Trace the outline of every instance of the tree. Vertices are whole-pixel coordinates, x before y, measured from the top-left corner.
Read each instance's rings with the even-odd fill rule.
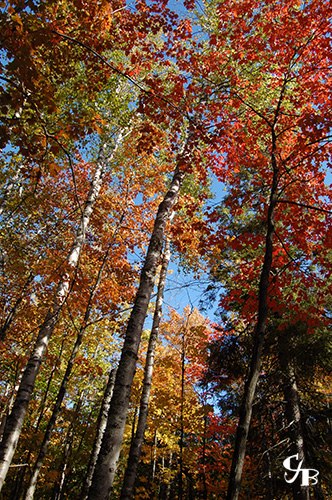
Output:
[[[328,355],[331,281],[331,189],[324,183],[325,169],[331,166],[331,97],[327,89],[330,78],[331,8],[329,1],[291,2],[207,1],[195,11],[194,1],[185,3],[192,20],[178,18],[163,1],[137,2],[135,8],[116,2],[9,2],[0,8],[3,57],[0,63],[1,196],[0,214],[4,230],[0,233],[1,335],[4,340],[2,366],[4,419],[18,407],[26,377],[23,372],[45,316],[50,320],[43,366],[31,387],[30,401],[17,455],[35,460],[57,392],[82,324],[86,329],[50,445],[55,462],[46,475],[42,469],[37,495],[49,496],[60,476],[62,462],[68,465],[61,495],[79,495],[79,477],[87,471],[87,456],[92,448],[105,374],[114,366],[114,345],[121,359],[110,414],[90,498],[108,497],[124,433],[126,451],[131,430],[134,434],[140,382],[134,376],[141,335],[161,253],[164,232],[171,210],[176,211],[171,233],[183,270],[197,273],[209,265],[215,286],[221,286],[220,307],[222,314],[219,340],[210,347],[223,356],[223,384],[212,374],[214,382],[228,392],[222,405],[227,414],[217,419],[204,396],[200,404],[194,387],[204,369],[197,357],[200,341],[189,355],[185,328],[176,331],[181,337],[176,350],[168,342],[170,379],[177,388],[168,402],[157,366],[155,381],[160,393],[153,392],[141,468],[138,474],[137,496],[192,497],[200,491],[205,498],[225,492],[234,427],[243,390],[244,395],[227,498],[238,498],[243,467],[245,494],[274,498],[286,486],[276,479],[281,467],[277,460],[277,450],[286,453],[299,449],[309,466],[322,469],[323,486],[314,493],[318,499],[329,489],[324,477],[329,469],[323,457],[328,444],[320,431],[326,423],[326,385],[317,383],[330,369],[323,358]],[[108,155],[121,130],[125,137],[106,172],[81,242],[71,259],[74,269],[65,265],[80,219],[83,227],[87,196],[101,151]],[[88,324],[84,324],[85,312],[103,257],[116,232],[102,280],[93,297]],[[26,480],[19,467],[13,467],[4,494],[19,497]],[[210,173],[226,193],[218,206],[206,210]],[[312,365],[312,378],[303,370],[305,353],[315,345],[322,346]],[[260,454],[268,479],[254,483],[261,472],[253,460]],[[73,407],[79,399],[82,427],[75,426]],[[164,424],[157,409],[166,404],[170,422]],[[69,429],[65,459],[58,444]],[[67,300],[53,300],[57,283]],[[191,400],[193,424],[186,423]],[[320,443],[319,453],[313,452],[312,439]],[[305,499],[308,492],[295,490],[294,495]],[[297,439],[302,439],[301,449],[291,448]],[[298,425],[286,427],[296,415]],[[192,359],[193,373],[185,359]]]
[[[156,347],[162,310],[163,296],[166,280],[168,267],[170,259],[170,242],[166,235],[162,264],[160,272],[156,302],[152,327],[150,335],[148,349],[145,364],[142,395],[141,396],[138,420],[135,436],[131,444],[128,460],[121,493],[121,499],[133,498],[135,480],[145,431],[148,411],[148,407],[153,373],[155,349]]]
[[[330,115],[322,96],[326,74],[320,63],[326,56],[329,6],[312,3],[301,10],[297,5],[269,3],[264,4],[237,4],[236,9],[236,20],[229,25],[230,4],[226,3],[218,7],[216,14],[217,20],[224,28],[220,35],[212,35],[213,43],[223,62],[227,56],[229,66],[222,65],[227,80],[218,87],[218,72],[210,71],[209,79],[222,96],[229,96],[229,106],[234,106],[233,111],[227,107],[228,119],[231,113],[233,121],[222,144],[223,157],[220,162],[226,166],[218,175],[232,185],[232,203],[241,211],[240,202],[254,196],[255,190],[250,193],[248,187],[264,180],[265,192],[256,209],[261,208],[262,220],[265,220],[265,250],[261,257],[259,285],[245,309],[252,306],[251,315],[258,314],[255,323],[253,351],[245,392],[241,407],[228,495],[229,500],[238,498],[243,464],[255,390],[261,369],[263,343],[266,335],[268,312],[271,307],[269,292],[277,279],[270,280],[270,274],[276,261],[274,255],[287,254],[287,242],[291,235],[297,234],[299,219],[290,219],[283,204],[312,209],[319,203],[316,219],[321,209],[329,211],[327,207],[318,202],[320,194],[326,192],[319,166],[330,156]],[[243,193],[236,182],[236,172],[245,167],[255,176]],[[275,243],[276,224],[284,223],[285,232],[278,233],[279,242]],[[300,191],[298,186],[312,182],[312,190]],[[227,42],[232,45],[228,54],[224,49]],[[305,20],[309,31],[301,30]],[[306,240],[319,238],[317,233]],[[316,117],[308,123],[309,114]],[[289,264],[287,255],[283,265]],[[250,26],[254,21],[257,31]],[[262,245],[261,235],[257,244]],[[310,100],[302,98],[310,94]],[[240,243],[233,241],[234,248]]]
[[[191,126],[182,150],[179,154],[177,164],[171,184],[162,202],[159,207],[141,275],[139,287],[127,327],[125,341],[122,351],[116,377],[107,426],[104,435],[102,445],[88,499],[108,499],[111,490],[121,445],[129,402],[131,387],[135,371],[137,354],[146,313],[153,288],[157,265],[161,255],[163,238],[166,225],[178,197],[185,173],[185,166],[189,164],[196,140],[195,133]]]
[[[33,350],[22,378],[12,411],[7,420],[2,439],[0,457],[1,469],[1,487],[5,478],[17,445],[17,443],[31,395],[37,375],[51,335],[52,335],[55,325],[70,288],[72,277],[76,270],[92,211],[100,190],[102,180],[104,176],[106,167],[109,159],[105,158],[105,153],[101,151],[91,185],[79,223],[78,229],[69,254],[67,272],[63,271],[62,278],[58,285],[53,305],[49,310],[41,327]],[[116,151],[117,144],[114,149],[114,154]]]
[[[87,101],[105,84],[105,78],[93,79],[96,85],[87,84],[86,74],[90,71],[89,65],[95,56],[96,50],[103,51],[109,46],[109,23],[114,21],[110,5],[98,12],[95,4],[89,4],[89,10],[81,11],[69,3],[61,7],[60,11],[52,5],[14,7],[10,5],[7,13],[2,12],[2,22],[11,21],[4,31],[5,37],[6,64],[2,65],[3,75],[2,79],[6,84],[5,103],[3,109],[5,116],[3,129],[9,128],[12,134],[11,147],[18,148],[31,171],[36,171],[37,187],[43,167],[51,172],[60,168],[54,159],[57,156],[66,158],[74,177],[71,154],[75,140],[90,135],[95,131],[102,132],[100,115],[95,113],[94,106],[86,106]],[[76,273],[88,222],[100,187],[100,181],[105,175],[105,153],[102,146],[97,164],[96,174],[83,210],[77,196],[78,206],[82,212],[81,223],[68,259],[68,269],[63,271],[54,303],[48,313],[42,327],[31,359],[24,373],[11,416],[7,421],[2,444],[5,450],[3,457],[5,475],[15,449],[18,437],[34,383],[35,378],[52,332],[70,288],[70,273]],[[83,83],[84,96],[74,102],[74,107],[78,113],[77,120],[73,122],[64,102],[66,91],[73,81]],[[100,38],[97,44],[91,44],[91,31],[70,47],[66,40],[72,39],[64,33],[67,29],[72,30],[76,25],[80,34],[86,33],[87,22],[94,29],[99,28]],[[71,55],[70,63],[66,68],[63,64],[58,74],[60,80],[52,79],[58,68],[51,58],[54,44],[63,58]],[[4,323],[4,331],[8,330],[9,323],[19,304],[19,297]],[[118,38],[118,48],[128,49],[135,38],[134,33],[129,42]],[[21,63],[29,53],[38,55],[31,59],[31,65],[22,65],[29,70],[24,72]],[[26,147],[33,137],[38,137],[38,146],[32,150]],[[7,186],[3,199],[3,206],[7,200],[13,184],[13,179]],[[36,81],[44,83],[43,95],[38,102],[39,91],[35,85]],[[83,47],[87,48],[83,69],[80,61]],[[12,128],[10,115],[12,111],[19,124]],[[157,12],[155,20],[157,28],[162,28],[161,17]],[[60,110],[55,103],[60,95],[62,98]],[[134,15],[136,22],[139,18],[145,24],[140,12]],[[134,20],[128,15],[124,24],[128,25]],[[4,136],[4,145],[9,141],[7,130]],[[42,166],[35,170],[34,165],[40,161]],[[60,81],[60,90],[53,84]],[[110,72],[117,69],[108,64]],[[77,197],[75,178],[73,177],[74,188]],[[7,107],[8,96],[11,92],[10,103]],[[104,70],[97,71],[102,75],[106,74]],[[13,30],[18,34],[17,39],[13,35]],[[118,69],[117,74],[126,75]],[[43,57],[39,54],[44,49]],[[49,141],[53,144],[49,148]]]

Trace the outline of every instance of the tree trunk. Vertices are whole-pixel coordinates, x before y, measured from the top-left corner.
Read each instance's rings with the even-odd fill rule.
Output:
[[[265,448],[263,455],[265,458],[266,465],[267,469],[267,473],[266,475],[268,478],[268,498],[265,500],[274,500],[275,497],[274,492],[273,477],[272,473],[271,460],[268,444],[267,442],[266,444],[265,433],[264,420],[262,414],[260,414],[261,434],[263,436],[263,440]]]
[[[75,423],[77,422],[79,413],[83,402],[84,394],[84,390],[80,392],[78,400],[75,406],[75,414],[72,421],[70,425],[66,436],[61,466],[60,477],[60,481],[55,483],[52,496],[52,500],[61,500],[64,492],[64,488],[66,477],[69,458],[71,454],[72,447],[74,438],[74,431]]]
[[[167,483],[166,491],[165,500],[169,500],[171,491],[171,487],[172,483],[171,474]],[[170,451],[169,456],[169,462],[168,467],[171,473],[172,461],[173,455],[172,451]]]
[[[154,483],[156,472],[157,456],[156,458],[157,452],[156,454],[158,442],[157,434],[157,430],[156,428],[154,435],[154,439],[151,452],[151,481],[150,485],[151,495],[152,493],[153,483]]]
[[[87,498],[89,489],[91,485],[93,475],[97,461],[98,456],[100,451],[102,439],[107,423],[107,418],[114,387],[115,377],[116,373],[116,369],[112,369],[110,373],[103,399],[97,423],[97,429],[96,436],[94,442],[92,451],[89,462],[86,476],[83,485],[81,494],[79,500],[86,500]]]
[[[185,334],[189,323],[190,313],[187,319],[187,325],[183,328],[182,335],[181,363],[181,390],[180,421],[180,445],[179,468],[179,473],[178,496],[179,500],[182,500],[183,496],[183,475],[184,471],[183,464],[184,435],[184,405],[185,393],[184,389],[185,375]]]
[[[89,500],[109,500],[121,447],[129,403],[132,384],[136,367],[137,355],[144,323],[155,280],[157,265],[161,255],[165,228],[178,197],[185,174],[184,166],[190,162],[193,148],[195,143],[193,130],[190,130],[183,149],[179,155],[176,169],[169,189],[159,207],[143,268],[141,272],[140,283],[127,327],[124,344],[117,372],[108,420],[95,472],[89,494]]]
[[[27,290],[33,281],[34,279],[34,275],[31,271],[26,281],[23,286],[22,290],[19,296],[16,300],[13,306],[7,316],[4,322],[3,326],[1,326],[0,331],[0,341],[4,341],[7,334],[10,328],[12,322],[24,298],[27,291]]]
[[[238,500],[247,441],[252,412],[252,407],[261,366],[263,344],[265,336],[268,313],[268,294],[269,276],[271,268],[273,256],[273,238],[275,230],[275,221],[274,217],[277,200],[277,190],[279,178],[279,170],[277,166],[276,155],[276,143],[277,139],[275,131],[273,126],[272,131],[272,147],[271,160],[273,171],[273,177],[270,195],[267,222],[267,228],[264,260],[259,285],[258,299],[259,303],[258,308],[258,316],[254,338],[254,344],[248,378],[245,385],[243,397],[239,415],[239,421],[237,429],[235,443],[227,495],[227,500]]]
[[[129,455],[122,488],[120,500],[128,500],[133,497],[135,480],[144,437],[148,413],[148,407],[151,388],[154,364],[154,358],[157,341],[162,310],[163,297],[166,280],[168,266],[170,259],[170,242],[166,237],[164,255],[159,280],[156,303],[146,359],[144,372],[143,387],[140,403],[138,422],[135,436],[131,444]]]
[[[24,500],[32,500],[40,471],[45,456],[47,452],[53,430],[55,426],[56,420],[59,414],[62,402],[66,392],[68,383],[78,351],[82,342],[91,311],[91,304],[102,278],[102,276],[116,232],[115,230],[112,243],[109,246],[106,252],[99,270],[96,281],[91,291],[85,313],[83,323],[79,331],[67,365],[65,373],[61,383],[51,417],[47,426],[39,453],[33,469],[28,488],[25,495]]]
[[[14,174],[7,184],[7,185],[2,195],[2,198],[0,202],[0,215],[2,214],[6,207],[7,203],[12,191],[15,186],[19,181],[19,178],[21,174],[22,169],[23,171],[24,164],[22,164],[17,167],[15,172]]]
[[[21,382],[12,411],[7,420],[0,448],[0,490],[1,490],[14,454],[38,372],[52,333],[54,329],[63,305],[70,290],[70,278],[68,274],[64,273],[58,285],[56,294],[52,306],[47,313],[44,321],[41,327],[33,350],[22,377]],[[86,201],[81,216],[80,222],[67,260],[68,270],[72,272],[77,268],[86,232],[95,202],[98,196],[108,161],[104,156],[103,151],[100,151],[94,175]],[[113,156],[121,138],[121,133],[114,148]]]
[[[16,395],[20,385],[21,377],[23,373],[23,370],[20,370],[20,373],[18,373],[18,367],[17,365],[15,375],[14,386],[11,392],[11,394],[7,403],[2,412],[2,418],[0,426],[0,438],[2,438],[4,430],[6,425],[7,419],[12,410],[13,405],[15,400],[15,395]],[[9,384],[8,382],[5,397],[9,392],[8,388]]]
[[[48,395],[55,371],[60,360],[62,355],[65,339],[65,337],[62,341],[59,355],[54,363],[49,377],[48,378],[47,386],[40,406],[38,411],[39,415],[34,426],[33,434],[31,444],[33,446],[35,437],[38,431],[44,416],[44,412],[46,405]],[[32,450],[31,446],[24,461],[28,465],[21,467],[19,475],[19,479],[15,488],[15,492],[12,496],[14,500],[18,500],[21,496],[22,485],[28,467],[30,470],[30,461]]]
[[[203,478],[203,500],[207,500],[208,498],[208,493],[206,477],[206,436],[207,430],[208,416],[205,409],[204,414],[204,421],[203,442],[203,453],[202,460],[203,470],[202,474]]]
[[[283,390],[286,403],[285,413],[289,435],[291,443],[289,456],[298,454],[298,460],[303,462],[302,468],[306,468],[306,458],[304,440],[301,419],[300,403],[293,361],[288,355],[288,348],[287,343],[279,335],[279,360],[283,381]],[[302,476],[300,473],[292,484],[293,494],[293,500],[309,500],[309,486],[302,486]],[[293,467],[295,470],[299,463],[294,461]]]

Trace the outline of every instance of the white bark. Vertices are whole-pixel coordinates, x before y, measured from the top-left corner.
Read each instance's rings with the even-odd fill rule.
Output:
[[[167,270],[171,255],[170,250],[170,242],[166,237],[164,255],[159,280],[157,296],[153,321],[146,358],[144,373],[143,388],[141,397],[138,421],[135,436],[131,444],[129,455],[122,488],[120,500],[129,500],[133,498],[135,480],[145,432],[148,413],[148,407],[152,381],[154,364],[155,350],[157,343],[160,321],[162,313],[163,296],[166,282]]]
[[[93,475],[97,461],[101,446],[102,440],[103,435],[107,424],[107,417],[109,410],[111,400],[113,393],[115,377],[116,373],[116,369],[113,369],[110,374],[109,378],[104,395],[103,400],[98,419],[97,426],[97,430],[92,452],[90,458],[87,472],[80,497],[80,500],[86,500],[87,498],[89,489],[91,485]]]
[[[140,279],[140,283],[127,327],[124,344],[117,372],[112,400],[106,429],[104,435],[102,445],[88,497],[89,500],[109,500],[121,447],[124,431],[132,384],[136,367],[137,355],[146,314],[153,289],[157,266],[161,255],[165,228],[178,197],[185,174],[184,166],[191,162],[191,157],[195,144],[194,132],[190,131],[184,147],[179,156],[178,163],[169,189],[159,207]]]
[[[13,189],[18,182],[20,175],[24,165],[22,164],[17,167],[17,168],[14,174],[10,180],[9,181],[3,193],[2,198],[0,202],[0,216],[1,216],[6,207],[9,198]]]
[[[66,299],[70,288],[70,278],[66,272],[59,282],[53,304],[47,313],[44,321],[41,327],[33,350],[22,377],[22,379],[12,411],[7,420],[0,446],[0,490],[1,490],[14,454],[20,434],[37,375],[51,336],[59,316],[62,306]],[[95,202],[99,194],[108,161],[104,157],[103,148],[102,148],[97,161],[94,176],[91,182],[90,188],[81,216],[78,228],[67,259],[68,267],[70,271],[74,271],[78,263],[90,218],[92,213]],[[113,151],[113,156],[122,137],[120,133]]]

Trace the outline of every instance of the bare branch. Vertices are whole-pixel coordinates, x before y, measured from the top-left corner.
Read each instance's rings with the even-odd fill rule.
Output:
[[[284,199],[280,199],[276,202],[279,203],[286,203],[296,205],[301,207],[319,211],[330,214],[332,214],[332,211],[327,210],[319,207],[317,207],[302,203]]]

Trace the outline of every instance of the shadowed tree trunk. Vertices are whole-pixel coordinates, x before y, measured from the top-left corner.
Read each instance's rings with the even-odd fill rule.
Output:
[[[57,358],[56,362],[54,362],[50,375],[48,378],[47,386],[39,409],[39,415],[37,419],[36,423],[34,427],[33,434],[32,443],[34,442],[34,438],[38,432],[39,428],[44,416],[44,412],[50,388],[53,378],[53,376],[60,362],[65,342],[65,338],[63,338],[61,345],[59,356]],[[13,497],[13,500],[19,500],[21,497],[21,493],[23,481],[28,467],[30,467],[30,461],[32,450],[31,446],[24,461],[28,464],[26,466],[21,468],[19,480],[18,480]]]
[[[165,498],[165,500],[169,500],[171,491],[172,482],[172,478],[171,475],[167,484]],[[169,460],[168,467],[171,472],[172,464],[173,454],[171,450],[169,453]]]
[[[273,171],[273,177],[271,186],[267,220],[267,228],[265,244],[265,252],[263,265],[260,278],[258,296],[258,317],[254,337],[254,344],[253,351],[250,363],[249,374],[245,385],[243,398],[241,404],[238,424],[227,495],[227,500],[238,500],[240,490],[242,471],[244,462],[246,447],[252,412],[254,398],[262,361],[262,352],[266,329],[268,314],[268,296],[269,276],[272,264],[273,254],[273,238],[275,230],[275,209],[277,201],[277,191],[279,179],[279,171],[276,158],[276,151],[277,137],[275,131],[276,118],[272,129],[272,141],[271,164]],[[282,98],[282,93],[280,99],[280,105]]]
[[[154,438],[151,451],[151,480],[150,485],[151,495],[152,493],[153,483],[154,483],[156,472],[156,466],[157,462],[156,457],[157,446],[158,444],[157,429],[155,429]]]
[[[208,496],[207,484],[206,479],[206,438],[207,428],[208,416],[205,410],[204,415],[204,422],[203,441],[203,445],[202,462],[203,470],[202,474],[203,478],[203,500],[207,500]]]
[[[84,390],[80,392],[78,400],[75,406],[74,414],[73,419],[70,425],[66,436],[60,473],[60,478],[59,482],[55,482],[52,496],[52,500],[60,500],[63,496],[67,470],[69,458],[70,458],[72,447],[74,439],[74,429],[77,422],[80,410],[83,402],[84,396]]]
[[[113,392],[116,372],[116,369],[112,369],[109,376],[100,411],[97,423],[97,430],[93,446],[92,452],[90,456],[87,472],[84,482],[79,500],[86,500],[87,498],[89,489],[91,485],[92,479],[98,456],[100,451],[102,439],[107,423],[107,418],[111,400]]]
[[[287,331],[285,336],[279,335],[279,361],[282,374],[283,384],[283,390],[286,403],[285,413],[291,445],[289,449],[289,457],[298,453],[298,462],[303,461],[302,468],[306,468],[306,461],[305,446],[301,418],[300,403],[293,361],[289,355],[288,338]],[[310,500],[309,486],[302,486],[302,476],[300,473],[292,484],[293,496],[293,500]],[[297,461],[291,462],[292,468],[296,469],[298,465]]]

